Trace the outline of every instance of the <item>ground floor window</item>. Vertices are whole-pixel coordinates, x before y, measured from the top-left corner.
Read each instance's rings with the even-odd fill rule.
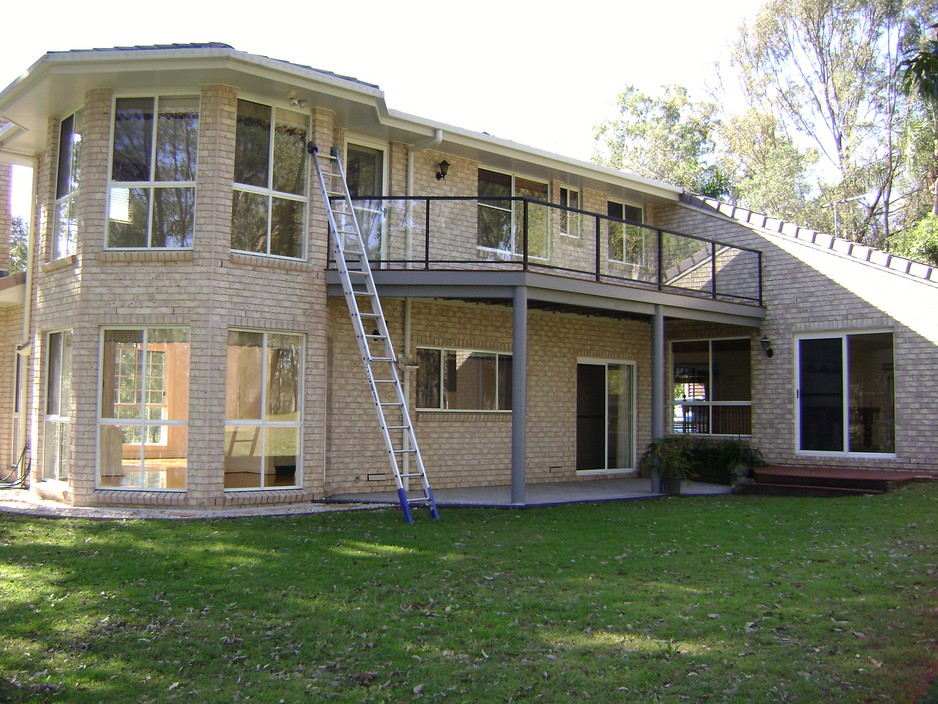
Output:
[[[41,475],[43,479],[53,479],[64,480],[68,478],[70,462],[69,441],[71,395],[71,331],[51,332],[47,337],[45,410],[43,426],[43,435],[44,439]]]
[[[676,341],[671,344],[672,394],[672,432],[676,434],[729,435],[751,435],[751,364],[750,339],[727,339]]]
[[[105,329],[102,333],[102,346],[98,451],[98,485],[103,488],[184,490],[186,483],[188,427],[189,365],[190,347],[188,330],[179,328],[147,328],[143,329]]]
[[[417,406],[421,409],[455,410],[462,411],[510,411],[512,400],[512,355],[503,353],[453,349],[419,348],[417,352],[418,369],[417,376]]]
[[[266,489],[298,486],[300,481],[298,469],[301,465],[302,389],[302,366],[303,338],[298,334],[244,330],[230,330],[228,337],[226,384],[226,408],[224,485],[226,489]]]
[[[577,389],[576,393],[577,429],[577,471],[631,469],[635,466],[635,368],[631,362],[581,361],[577,366]]]
[[[801,451],[823,453],[895,453],[895,414],[893,336],[891,332],[875,332],[804,337],[798,340],[798,386],[796,392],[798,404],[798,446]]]

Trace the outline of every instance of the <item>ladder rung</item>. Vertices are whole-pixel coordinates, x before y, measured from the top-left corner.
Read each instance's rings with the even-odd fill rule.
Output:
[[[392,362],[397,361],[392,357],[381,357],[369,356],[368,359],[369,362]]]
[[[405,425],[402,425],[398,426],[386,426],[387,431],[388,430],[409,430],[411,426]]]
[[[381,402],[377,405],[384,406],[401,406],[404,405],[400,402]]]
[[[384,383],[388,383],[392,384],[397,382],[395,379],[375,379],[373,380],[375,384]],[[401,426],[404,427],[406,426]]]
[[[403,454],[416,453],[416,449],[401,449],[391,451],[395,454]],[[408,475],[406,476],[410,476],[412,475]],[[415,475],[418,476],[420,475]]]
[[[424,474],[417,472],[419,473],[401,473],[400,475],[402,479],[407,478],[411,478],[422,477],[423,475]]]

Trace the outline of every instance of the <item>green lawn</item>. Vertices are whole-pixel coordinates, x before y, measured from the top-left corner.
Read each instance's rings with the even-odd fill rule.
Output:
[[[413,525],[403,524],[397,510],[216,521],[77,521],[0,516],[0,701],[61,702],[488,702],[916,702],[923,696],[938,661],[938,484],[913,486],[884,496],[829,499],[746,497],[684,498],[525,510],[445,510],[437,523],[420,510]]]

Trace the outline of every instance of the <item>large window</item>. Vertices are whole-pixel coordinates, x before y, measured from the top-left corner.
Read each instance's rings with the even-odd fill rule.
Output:
[[[417,408],[468,411],[510,411],[512,394],[512,358],[510,354],[464,350],[448,349],[418,348],[417,353],[418,368],[417,377]]]
[[[47,340],[47,356],[42,479],[68,479],[69,469],[69,440],[71,389],[71,331],[49,333]]]
[[[244,100],[238,100],[231,244],[232,250],[302,259],[305,255],[305,220],[306,214],[308,117],[302,114]]]
[[[751,435],[751,360],[749,339],[721,339],[672,342],[672,432],[679,434]]]
[[[527,228],[528,257],[547,259],[549,255],[549,207],[537,203],[507,200],[513,196],[542,201],[548,201],[548,187],[545,183],[479,168],[478,173],[478,246],[483,249],[494,250],[504,255],[523,255],[525,224]]]
[[[801,451],[816,453],[895,453],[895,413],[893,335],[889,332],[804,337],[798,341],[798,446]]]
[[[301,464],[302,390],[302,362],[303,338],[298,334],[233,330],[228,334],[228,352],[226,386],[225,466],[224,485],[226,489],[260,489],[298,486],[300,482],[298,468]]]
[[[372,200],[356,200],[354,205],[359,224],[367,249],[369,258],[373,260],[384,259],[386,254],[384,231],[385,227],[385,203],[379,198],[385,194],[385,172],[386,156],[384,148],[372,147],[351,142],[347,144],[345,165],[347,183],[351,197],[357,199],[376,198]]]
[[[53,236],[51,244],[50,259],[57,259],[74,254],[76,250],[77,230],[77,192],[79,185],[79,159],[81,146],[82,120],[82,112],[77,112],[61,121],[56,178],[56,196],[54,213]]]
[[[189,335],[187,330],[176,328],[148,328],[144,329],[105,329],[102,334],[101,391],[99,427],[99,486],[105,488],[164,489],[181,490],[185,488],[187,462],[189,374]]]
[[[190,248],[193,242],[194,224],[196,166],[199,124],[199,97],[119,98],[115,102],[107,246],[113,248]]]
[[[641,207],[613,201],[607,201],[607,215],[611,218],[608,222],[608,256],[611,261],[640,265],[644,263],[645,256],[644,247],[644,228],[634,223],[642,223],[644,219],[644,213]]]

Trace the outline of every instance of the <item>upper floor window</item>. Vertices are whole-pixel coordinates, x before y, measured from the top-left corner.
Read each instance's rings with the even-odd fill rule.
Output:
[[[60,127],[60,134],[57,163],[54,221],[50,255],[51,259],[57,259],[74,254],[76,250],[77,228],[77,192],[79,184],[79,158],[81,146],[82,115],[80,111],[62,120]]]
[[[641,207],[608,200],[607,207],[607,214],[611,219],[608,223],[608,256],[611,261],[639,264],[644,263],[644,228],[631,223],[642,223],[644,219],[644,213]]]
[[[114,248],[187,248],[193,246],[196,167],[199,124],[199,97],[155,98],[117,98],[115,105],[107,246]]]
[[[305,255],[305,234],[307,179],[307,155],[306,148],[309,126],[308,117],[299,113],[243,100],[238,100],[231,244],[232,250],[302,259]]]
[[[580,213],[571,211],[566,208],[577,210],[581,208],[579,190],[564,187],[560,187],[559,192],[559,204],[563,209],[559,210],[560,224],[560,230],[562,234],[573,237],[580,237]]]
[[[530,257],[545,259],[549,257],[549,235],[548,230],[549,214],[547,206],[529,202],[506,200],[512,196],[548,202],[548,187],[545,183],[479,168],[478,173],[478,244],[480,248],[519,255],[523,253],[525,234],[527,238],[527,252]]]

